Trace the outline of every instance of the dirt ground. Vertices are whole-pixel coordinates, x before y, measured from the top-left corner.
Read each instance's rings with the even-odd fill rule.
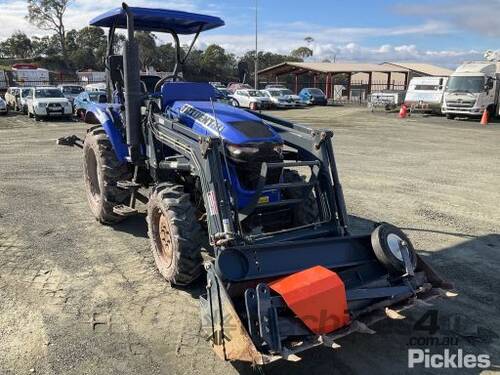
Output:
[[[297,374],[434,373],[422,368],[410,371],[407,366],[408,348],[419,347],[442,353],[445,348],[466,353],[489,353],[492,364],[491,372],[500,372],[500,123],[482,128],[477,122],[447,120],[443,118],[416,116],[403,120],[397,119],[396,114],[374,113],[356,107],[331,107],[272,112],[277,115],[316,127],[331,127],[335,133],[334,147],[349,211],[356,225],[367,226],[372,222],[388,221],[405,229],[420,254],[428,259],[443,276],[455,283],[459,294],[455,299],[436,301],[433,307],[419,307],[407,313],[405,320],[387,320],[374,325],[377,335],[355,334],[339,341],[340,349],[319,348],[306,352],[299,363],[279,362],[259,370],[243,365],[220,362],[201,335],[197,296],[203,287],[202,282],[192,290],[173,289],[162,280],[155,268],[148,246],[144,216],[134,217],[115,227],[99,225],[90,214],[84,195],[80,150],[55,146],[55,139],[63,135],[84,134],[85,125],[77,122],[35,122],[20,114],[0,118],[0,374],[234,374],[238,373]],[[433,336],[446,343],[440,346],[412,342],[412,338],[431,337],[416,324],[428,310],[437,310],[439,329]],[[478,375],[479,369],[467,372]]]

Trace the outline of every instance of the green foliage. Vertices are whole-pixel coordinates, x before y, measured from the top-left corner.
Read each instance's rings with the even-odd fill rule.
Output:
[[[307,47],[299,47],[291,52],[291,56],[293,56],[297,58],[304,59],[313,55],[313,50]]]
[[[104,70],[104,63],[107,46],[107,38],[103,29],[96,27],[91,26],[76,30],[70,30],[64,33],[64,43],[60,43],[60,36],[56,33],[49,36],[28,38],[23,32],[17,32],[0,44],[0,57],[11,59],[28,59],[50,69],[71,71],[85,69]],[[184,72],[184,79],[198,81],[219,81],[224,82],[237,81],[239,75],[238,66],[246,66],[246,82],[253,80],[255,52],[251,50],[239,58],[228,52],[221,46],[212,43],[204,50],[193,48],[186,62]],[[172,43],[160,44],[154,34],[147,32],[137,32],[136,37],[139,47],[139,56],[142,70],[152,67],[158,71],[170,72],[174,70],[176,50]],[[291,56],[259,51],[259,69],[261,69],[287,61],[304,61],[297,53]],[[125,37],[121,34],[115,34],[115,52],[121,50]],[[181,57],[184,58],[189,47],[185,44],[181,49]],[[29,3],[46,3],[51,1],[34,0]],[[64,0],[58,0],[59,4],[63,4]],[[67,52],[63,52],[63,45]]]
[[[52,31],[56,33],[64,60],[67,58],[66,52],[67,51],[66,44],[66,34],[63,19],[69,0],[28,0],[28,14],[26,18],[30,23],[42,30]]]
[[[15,31],[10,37],[0,44],[0,54],[4,57],[12,57],[24,59],[30,56],[33,48],[32,46],[32,42],[25,33],[19,31]]]

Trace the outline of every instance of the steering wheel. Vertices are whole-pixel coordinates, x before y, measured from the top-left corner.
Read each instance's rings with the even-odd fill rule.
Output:
[[[169,75],[167,76],[162,78],[155,84],[154,91],[155,93],[160,90],[162,85],[169,80],[173,80],[173,82],[178,81],[184,82],[184,79],[176,75]]]

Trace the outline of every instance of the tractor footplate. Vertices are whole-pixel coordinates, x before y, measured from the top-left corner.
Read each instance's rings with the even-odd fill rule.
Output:
[[[138,213],[137,209],[131,208],[130,206],[122,205],[118,205],[114,207],[113,208],[113,212],[118,215],[121,216],[126,217],[135,215]]]
[[[136,182],[125,180],[121,181],[117,181],[116,186],[121,189],[126,190],[133,191],[139,189],[141,186],[142,185]]]

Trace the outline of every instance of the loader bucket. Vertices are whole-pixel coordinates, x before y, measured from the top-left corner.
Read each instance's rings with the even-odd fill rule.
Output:
[[[379,277],[382,267],[375,261],[372,249],[366,248],[367,257],[364,263],[352,267],[326,268],[318,259],[318,265],[277,277],[266,273],[266,249],[271,257],[273,251],[279,251],[274,243],[273,248],[261,249],[260,255],[262,260],[262,278],[228,282],[221,277],[221,269],[210,263],[206,265],[207,275],[206,293],[200,297],[203,328],[207,339],[219,357],[228,361],[241,361],[261,365],[280,359],[295,361],[301,359],[297,354],[312,347],[323,345],[333,348],[339,348],[335,340],[355,332],[374,333],[369,326],[380,320],[388,317],[394,319],[401,318],[401,312],[417,304],[424,304],[433,298],[446,296],[445,291],[454,287],[439,276],[423,257],[417,256],[417,267],[408,275],[396,281],[390,276]],[[328,240],[354,249],[367,242],[368,236]],[[318,325],[316,321],[325,315],[326,310],[331,325]],[[346,318],[331,299],[341,304],[347,302]],[[315,258],[314,249],[309,247],[310,258]],[[251,256],[258,262],[258,252],[253,252]],[[300,251],[293,250],[296,256],[300,256]],[[313,318],[313,324],[306,320]]]
[[[227,292],[212,268],[211,263],[206,266],[207,272],[207,294],[200,297],[202,323],[202,327],[207,341],[211,342],[213,349],[220,358],[227,361],[237,361],[250,362],[259,365],[264,364],[264,359],[261,353],[259,353],[243,325]]]

